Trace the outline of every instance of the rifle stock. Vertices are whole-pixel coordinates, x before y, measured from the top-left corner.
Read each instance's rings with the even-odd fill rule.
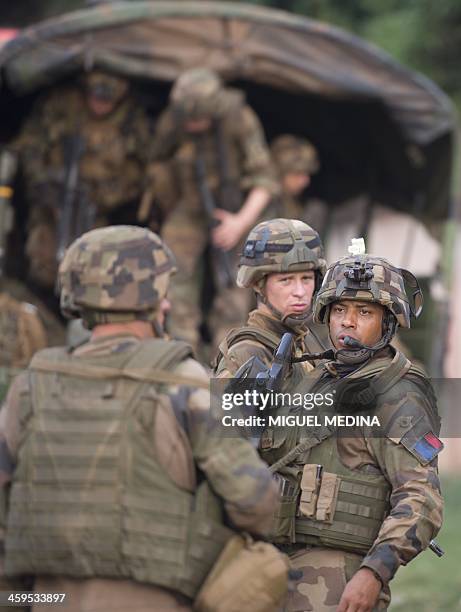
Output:
[[[91,228],[94,223],[95,211],[94,206],[88,201],[86,188],[80,184],[80,178],[79,163],[85,149],[85,144],[83,138],[78,132],[70,136],[63,138],[63,144],[65,168],[65,177],[62,192],[62,206],[59,218],[57,232],[57,261],[61,262],[67,248],[71,243],[83,233]]]

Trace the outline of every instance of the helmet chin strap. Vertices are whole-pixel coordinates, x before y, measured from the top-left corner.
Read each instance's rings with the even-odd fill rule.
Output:
[[[261,286],[260,291],[256,291],[257,299],[261,300],[278,320],[280,320],[282,324],[296,331],[300,330],[306,323],[311,312],[311,308],[307,308],[305,312],[298,314],[289,313],[285,315],[271,304],[266,295],[264,290]]]
[[[157,319],[151,320],[151,324],[155,337],[159,338],[163,338],[164,334],[164,329],[163,327]]]
[[[305,326],[311,312],[311,308],[307,308],[303,313],[297,314],[290,313],[284,316],[281,320],[283,324],[289,327],[294,329],[298,329]]]

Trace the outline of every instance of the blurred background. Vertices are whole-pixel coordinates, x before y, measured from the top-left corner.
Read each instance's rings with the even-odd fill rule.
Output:
[[[461,0],[340,0],[261,0],[247,3],[281,9],[340,27],[383,49],[399,62],[434,81],[450,98],[458,112],[461,107]],[[447,553],[441,560],[426,551],[409,567],[400,571],[394,585],[392,611],[461,611],[461,577],[459,566],[461,547],[457,518],[461,504],[461,486],[458,478],[461,468],[461,441],[455,438],[445,440],[446,448],[441,457],[441,468],[446,499],[446,522],[438,540]],[[438,377],[461,378],[461,250],[461,239],[459,211],[460,189],[459,158],[456,147],[455,152],[451,184],[452,212],[451,226],[440,241],[441,249],[439,281],[432,288],[444,305],[444,321],[424,351],[443,353],[443,368],[434,370]],[[92,4],[81,0],[40,0],[40,2],[0,0],[0,40],[9,38],[15,28],[22,28],[44,19]],[[438,317],[441,311],[437,310],[434,316]],[[459,126],[455,129],[459,137]]]
[[[281,9],[339,26],[383,48],[399,61],[426,74],[447,92],[459,107],[461,103],[461,72],[458,67],[461,50],[461,3],[457,0],[356,0],[254,0],[245,3]],[[36,21],[92,4],[83,0],[42,0],[38,2],[23,0],[14,3],[7,0],[1,0],[0,5],[0,22],[3,27],[23,27]]]

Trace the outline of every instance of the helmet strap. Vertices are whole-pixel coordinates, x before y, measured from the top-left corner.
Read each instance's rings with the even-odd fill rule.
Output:
[[[163,327],[157,319],[155,319],[151,321],[151,323],[152,329],[155,337],[159,338],[163,338],[164,336],[164,329]]]
[[[311,313],[311,309],[307,309],[304,313],[297,315],[290,313],[285,315],[274,306],[268,299],[265,290],[265,281],[267,277],[265,277],[258,285],[258,289],[255,290],[258,302],[262,302],[281,323],[287,327],[294,330],[297,333],[301,332],[305,325]]]
[[[271,312],[278,320],[282,321],[283,314],[271,304],[267,297],[264,287],[262,287],[256,292],[258,301],[263,303]]]

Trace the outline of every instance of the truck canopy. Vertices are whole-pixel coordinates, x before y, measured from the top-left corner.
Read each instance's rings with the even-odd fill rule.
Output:
[[[202,64],[214,69],[230,84],[244,89],[248,100],[261,118],[269,140],[280,133],[294,133],[309,138],[319,149],[323,167],[312,183],[315,193],[333,204],[357,194],[367,193],[370,199],[412,214],[429,224],[445,219],[453,214],[450,195],[455,116],[451,101],[434,83],[420,74],[405,68],[380,49],[335,27],[277,10],[227,2],[131,1],[102,4],[45,21],[23,30],[0,51],[1,97],[20,97],[93,67],[111,70],[134,79],[164,103],[171,84],[183,70]]]

